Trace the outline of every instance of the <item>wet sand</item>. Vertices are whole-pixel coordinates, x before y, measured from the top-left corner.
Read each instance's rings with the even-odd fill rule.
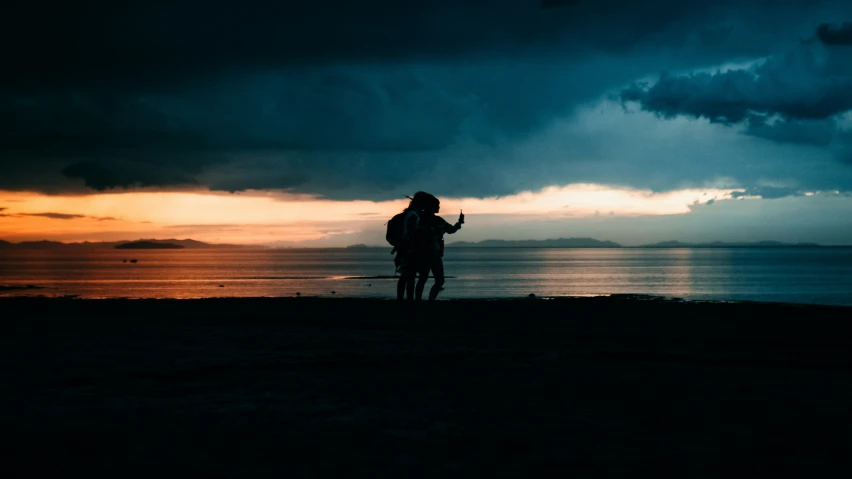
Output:
[[[196,475],[235,477],[335,474],[381,477],[571,475],[575,477],[670,473],[685,477],[764,476],[779,473],[825,477],[848,477],[852,465],[852,308],[745,303],[690,303],[628,297],[551,300],[446,301],[409,308],[391,301],[356,299],[311,299],[104,300],[0,298],[3,333],[0,339],[3,386],[0,390],[0,428],[5,439],[1,470],[21,470],[29,477],[75,473],[116,477]]]

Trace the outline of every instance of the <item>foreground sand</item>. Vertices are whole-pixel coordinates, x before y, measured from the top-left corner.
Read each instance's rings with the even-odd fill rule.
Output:
[[[0,346],[3,380],[0,396],[0,422],[6,442],[2,467],[26,471],[26,476],[83,474],[116,477],[178,475],[246,477],[336,473],[372,477],[435,477],[449,474],[509,477],[563,471],[574,477],[669,472],[684,477],[765,476],[781,472],[812,477],[849,477],[852,449],[852,308],[755,304],[680,303],[624,297],[554,300],[446,301],[409,310],[391,301],[336,299],[89,300],[0,298],[3,326]]]

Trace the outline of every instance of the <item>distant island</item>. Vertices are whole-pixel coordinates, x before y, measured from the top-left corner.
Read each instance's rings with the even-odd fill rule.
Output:
[[[852,248],[852,245],[827,246],[814,243],[788,243],[776,241],[741,242],[720,242],[692,243],[676,241],[668,241],[636,246],[624,246],[619,243],[591,238],[559,238],[540,240],[505,240],[489,239],[477,242],[461,241],[448,243],[448,247],[459,248],[656,248],[660,249],[669,248]],[[97,249],[240,249],[256,248],[265,249],[276,245],[253,245],[213,244],[190,239],[139,239],[110,242],[86,242],[66,243],[54,241],[27,241],[16,243],[0,240],[0,251],[19,249],[43,250],[83,251]],[[372,245],[357,243],[342,248],[356,250],[386,247],[382,245]],[[294,244],[278,244],[277,248],[317,248],[317,246]]]
[[[688,243],[677,241],[669,241],[637,246],[624,246],[611,241],[603,241],[591,238],[558,238],[560,239],[536,240],[485,240],[478,242],[468,242],[464,241],[449,243],[448,246],[457,247],[492,248],[661,248],[791,248],[821,248],[828,247],[814,243],[787,243],[776,241],[742,242],[729,242]]]
[[[25,241],[16,243],[0,240],[0,250],[19,249],[60,250],[69,250],[74,251],[100,249],[214,249],[241,248],[262,248],[262,246],[223,244],[214,244],[188,239],[141,239],[132,241],[128,240],[109,242],[84,242],[66,243],[54,241]]]
[[[609,241],[602,241],[590,238],[560,238],[558,239],[536,240],[485,240],[478,242],[471,242],[461,241],[448,244],[448,246],[457,247],[499,247],[522,248],[619,248],[622,246],[617,243]]]
[[[131,242],[119,244],[114,247],[116,249],[184,249],[185,247],[181,245],[163,242],[145,241],[137,241],[135,242]]]
[[[815,243],[787,243],[775,241],[743,242],[738,242],[728,243],[719,241],[707,243],[687,243],[676,241],[667,241],[663,242],[640,246],[642,248],[776,248],[780,247],[787,248],[805,248],[824,247]]]

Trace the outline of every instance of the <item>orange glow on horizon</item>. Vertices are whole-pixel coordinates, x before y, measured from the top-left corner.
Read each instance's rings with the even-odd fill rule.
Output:
[[[386,220],[406,206],[405,200],[385,201],[335,201],[302,195],[266,192],[249,192],[241,194],[210,192],[133,192],[62,196],[0,191],[0,239],[11,241],[48,239],[62,241],[98,241],[145,238],[188,238],[220,243],[262,244],[278,241],[298,242],[363,231],[367,226],[379,231]],[[502,197],[480,198],[443,198],[441,215],[452,220],[461,208],[469,219],[478,215],[522,215],[543,218],[583,217],[601,215],[625,216],[687,214],[694,203],[731,198],[732,189],[690,189],[662,193],[589,184],[575,184]],[[376,244],[384,240],[377,236]]]

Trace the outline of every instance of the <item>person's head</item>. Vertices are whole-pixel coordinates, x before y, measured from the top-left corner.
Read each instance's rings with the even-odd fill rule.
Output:
[[[426,210],[431,204],[433,199],[437,200],[434,196],[428,193],[421,191],[417,191],[413,197],[408,197],[410,200],[410,202],[407,209],[421,211]]]
[[[440,202],[438,198],[430,194],[424,199],[422,208],[424,212],[431,214],[438,214],[440,207]]]

